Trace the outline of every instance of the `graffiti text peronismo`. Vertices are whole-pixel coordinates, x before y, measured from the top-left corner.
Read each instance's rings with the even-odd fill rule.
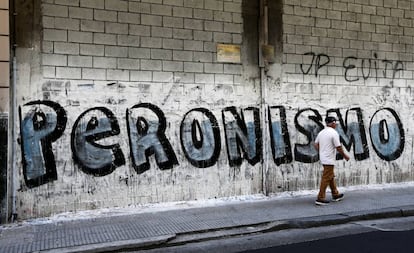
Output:
[[[301,109],[295,114],[294,123],[296,131],[304,137],[292,146],[290,132],[287,122],[286,109],[282,106],[268,106],[268,126],[261,126],[260,111],[255,107],[240,109],[233,107],[225,107],[221,113],[229,166],[239,166],[245,160],[253,166],[262,160],[262,145],[269,145],[262,140],[262,127],[268,128],[273,161],[277,165],[292,163],[294,161],[305,163],[313,163],[319,160],[318,154],[312,144],[317,134],[323,127],[323,117],[317,110],[310,108]],[[52,101],[32,101],[19,108],[21,127],[21,143],[24,179],[28,187],[35,187],[57,179],[56,156],[51,146],[64,134],[67,124],[67,113],[61,105]],[[121,133],[118,119],[112,111],[105,107],[94,107],[85,111],[78,116],[71,129],[71,148],[73,161],[85,173],[97,176],[104,176],[110,174],[117,168],[126,164],[126,156],[118,143],[105,144],[105,140]],[[383,160],[390,161],[398,159],[404,150],[405,136],[403,126],[397,113],[391,108],[383,108],[375,112],[366,131],[361,108],[350,108],[343,117],[339,109],[330,109],[325,114],[337,117],[339,122],[337,129],[343,144],[349,152],[353,148],[354,159],[358,161],[370,158],[367,137],[368,132],[374,152]],[[130,164],[139,175],[150,169],[150,157],[154,156],[158,168],[162,170],[170,169],[179,164],[176,154],[167,135],[167,120],[162,110],[154,104],[139,103],[126,110],[126,123],[129,145]],[[212,112],[205,108],[195,108],[185,114],[180,124],[179,135],[182,151],[190,164],[199,168],[206,168],[215,165],[222,150],[221,143],[222,135],[218,120]]]

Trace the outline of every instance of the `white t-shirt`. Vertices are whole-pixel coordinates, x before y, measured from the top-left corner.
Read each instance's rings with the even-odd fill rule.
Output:
[[[339,135],[334,128],[330,127],[326,127],[321,131],[320,131],[315,140],[315,143],[319,143],[319,152],[320,160],[323,165],[334,165],[334,164],[336,160],[336,147],[342,146],[341,145]]]

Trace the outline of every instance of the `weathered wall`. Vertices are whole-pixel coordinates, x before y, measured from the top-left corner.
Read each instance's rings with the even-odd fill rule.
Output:
[[[7,216],[7,178],[8,150],[7,146],[8,142],[8,125],[9,99],[9,86],[10,78],[9,63],[10,59],[9,54],[9,4],[7,0],[0,0],[0,219],[2,222],[6,220]]]
[[[19,87],[26,87],[18,92],[21,120],[21,161],[17,161],[21,169],[19,177],[21,187],[18,193],[18,210],[20,218],[45,215],[55,212],[154,202],[189,200],[256,193],[262,190],[262,173],[258,157],[252,157],[252,164],[245,163],[231,168],[226,153],[226,136],[235,143],[234,131],[228,122],[229,134],[225,135],[222,111],[228,121],[233,119],[231,107],[225,114],[224,109],[233,105],[236,109],[257,105],[259,88],[257,64],[217,63],[216,47],[218,43],[242,45],[242,5],[240,1],[85,1],[76,1],[43,1],[41,8],[41,29],[34,25],[17,34],[20,47],[17,51],[19,58]],[[37,8],[22,0],[20,10],[36,24]],[[249,43],[258,43],[253,40],[243,44],[243,56],[251,54]],[[41,49],[31,37],[35,37],[41,33]],[[253,120],[252,110],[247,110],[246,120]],[[53,101],[43,104],[37,100]]]
[[[9,5],[7,0],[0,0],[0,113],[7,113],[9,109],[9,82],[10,78],[9,69],[10,54],[9,45]]]
[[[332,114],[341,120],[337,129],[347,150],[352,154],[353,159],[349,163],[338,162],[337,178],[340,185],[361,185],[409,181],[413,181],[412,136],[410,129],[413,118],[411,107],[413,102],[413,42],[414,30],[413,17],[414,5],[413,1],[393,1],[389,0],[367,1],[297,1],[285,1],[283,7],[283,72],[280,79],[278,65],[271,66],[269,73],[270,78],[267,87],[269,105],[282,105],[286,112],[286,126],[283,138],[286,149],[281,144],[275,151],[280,163],[287,163],[279,166],[272,164],[266,175],[268,191],[316,188],[319,175],[318,163],[311,163],[317,155],[310,142],[315,136],[321,125],[322,119],[327,113]],[[281,111],[277,108],[273,114],[280,118]]]
[[[7,158],[8,150],[8,119],[5,115],[0,115],[0,151],[1,149],[0,158],[0,212],[0,216],[1,222],[5,222],[8,218],[7,211],[7,171],[8,173],[7,166],[8,162]]]
[[[136,1],[106,0],[43,0],[39,7],[19,0],[21,14],[31,21],[33,27],[18,29],[18,99],[20,119],[18,156],[19,178],[17,210],[21,218],[38,217],[58,212],[169,201],[189,200],[261,193],[270,194],[289,190],[316,189],[320,172],[317,155],[310,143],[321,128],[324,115],[329,112],[340,118],[339,132],[353,159],[348,163],[337,161],[339,185],[375,184],[413,180],[412,167],[412,139],[408,127],[411,123],[411,86],[413,78],[413,3],[405,1],[375,1],[356,3],[345,1],[269,1],[269,30],[259,29],[259,1],[161,0]],[[218,62],[217,44],[239,45],[241,49],[241,61]],[[274,54],[265,65],[258,56],[260,42],[274,46]],[[267,67],[261,73],[268,76],[261,78],[259,66]]]

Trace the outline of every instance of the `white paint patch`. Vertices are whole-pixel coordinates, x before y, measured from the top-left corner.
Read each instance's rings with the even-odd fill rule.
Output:
[[[8,228],[18,226],[30,225],[51,224],[86,219],[120,216],[159,212],[177,210],[181,210],[195,208],[205,208],[229,205],[229,204],[246,203],[252,203],[262,201],[280,200],[296,198],[304,198],[317,195],[317,190],[306,190],[302,191],[284,192],[276,195],[266,196],[260,194],[256,195],[237,196],[233,197],[196,201],[186,201],[139,205],[122,208],[105,208],[97,210],[90,210],[75,212],[64,212],[50,217],[34,219],[22,221],[16,224],[3,225],[2,228]],[[343,187],[339,187],[340,191],[346,192],[366,190],[382,190],[407,187],[414,187],[414,182],[408,182],[406,183],[385,184]]]

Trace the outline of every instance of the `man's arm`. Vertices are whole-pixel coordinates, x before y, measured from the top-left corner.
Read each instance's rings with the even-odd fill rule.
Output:
[[[335,148],[337,149],[336,150],[343,156],[346,161],[348,161],[350,158],[344,151],[342,147],[343,146],[339,146]]]
[[[314,146],[317,151],[319,151],[319,143],[314,143]]]

